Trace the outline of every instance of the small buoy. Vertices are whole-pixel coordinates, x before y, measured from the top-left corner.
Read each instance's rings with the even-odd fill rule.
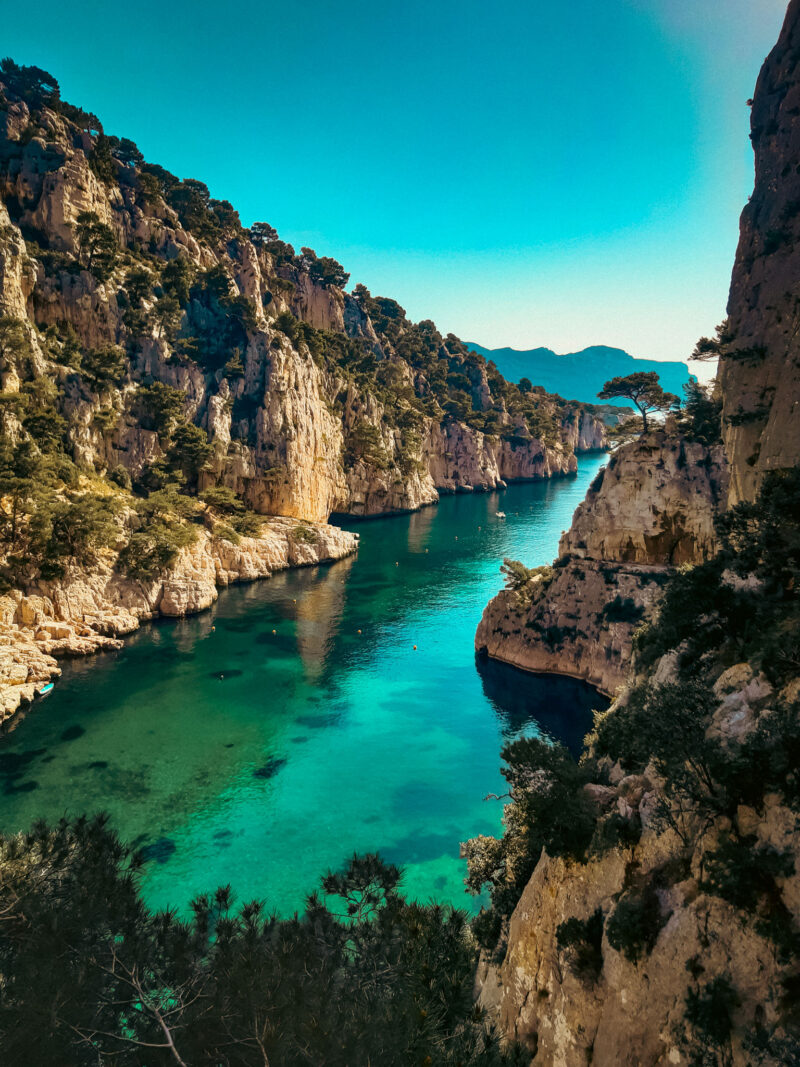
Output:
[[[399,562],[397,560],[395,565],[398,566],[399,566]]]
[[[272,631],[272,634],[276,634],[276,630],[274,628]]]
[[[358,634],[361,634],[363,630],[359,629],[357,631]]]
[[[212,626],[211,629],[212,632],[215,632],[215,626]]]
[[[455,539],[456,540],[458,540],[458,536],[456,534]]]
[[[426,554],[427,552],[428,554],[429,550],[427,547],[425,550]]]
[[[417,645],[414,645],[413,648],[413,650],[417,650]]]
[[[296,603],[297,603],[297,602],[296,598],[293,598],[293,602]]]
[[[220,680],[224,680],[224,674],[220,674]]]
[[[478,528],[479,531],[483,528],[479,525]]]

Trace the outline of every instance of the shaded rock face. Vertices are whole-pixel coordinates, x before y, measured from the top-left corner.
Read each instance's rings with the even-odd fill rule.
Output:
[[[724,441],[731,468],[730,503],[754,497],[765,472],[800,463],[800,219],[800,120],[800,68],[796,60],[800,43],[800,4],[792,0],[779,40],[762,68],[754,94],[751,122],[755,164],[755,189],[740,218],[740,238],[733,272],[728,307],[730,340],[725,344],[718,374],[724,397],[723,422]]]
[[[122,647],[119,637],[137,630],[141,622],[160,616],[184,616],[205,610],[217,599],[219,586],[262,578],[289,567],[308,566],[341,559],[357,550],[356,536],[331,525],[298,526],[292,519],[276,518],[264,524],[259,537],[242,537],[237,545],[200,528],[197,541],[182,550],[172,567],[153,581],[138,581],[120,575],[111,552],[90,572],[75,570],[57,582],[38,581],[23,593],[17,589],[0,598],[0,723],[33,698],[37,688],[60,673],[55,656],[73,656]]]
[[[390,332],[376,330],[365,301],[314,275],[303,258],[276,252],[273,243],[256,243],[239,227],[210,236],[188,230],[161,194],[144,192],[135,169],[111,163],[113,178],[101,180],[92,168],[97,143],[62,114],[44,106],[33,115],[25,102],[12,96],[0,116],[0,312],[29,321],[41,330],[70,324],[82,349],[112,344],[125,346],[129,362],[127,380],[109,401],[76,384],[64,400],[75,456],[83,465],[126,467],[134,477],[164,452],[165,442],[144,425],[133,408],[136,384],[158,380],[185,391],[188,418],[206,429],[216,451],[203,483],[230,485],[256,511],[324,522],[333,510],[364,515],[411,510],[436,501],[439,491],[494,488],[511,479],[549,477],[574,471],[576,451],[605,446],[603,421],[584,407],[545,397],[541,402],[554,428],[547,436],[507,439],[518,429],[490,387],[485,368],[469,364],[467,349],[441,346],[440,358],[464,371],[475,410],[485,411],[494,403],[500,426],[490,437],[432,403],[412,432],[402,423],[403,405],[387,401],[313,352],[303,331],[278,329],[278,317],[290,313],[301,323],[363,344],[378,361],[392,363],[400,381],[420,398],[432,395],[429,381],[406,357],[410,324],[404,317],[392,319]],[[180,339],[200,327],[214,327],[213,315],[194,296],[183,301],[178,338],[151,324],[132,328],[127,285],[134,270],[150,270],[155,286],[138,309],[149,315],[158,296],[158,270],[180,256],[198,271],[222,267],[231,298],[248,300],[253,316],[237,343],[241,368],[211,370],[182,355]],[[81,212],[91,212],[112,230],[121,256],[111,276],[100,282],[86,266],[75,226]],[[349,444],[363,422],[379,432],[383,461],[355,456]],[[114,430],[101,431],[93,424],[96,412],[110,401],[121,417]],[[44,343],[33,331],[35,348]]]
[[[561,536],[559,556],[551,577],[538,577],[518,591],[504,590],[487,605],[475,637],[477,650],[527,670],[568,674],[586,681],[610,694],[625,680],[630,660],[632,634],[654,603],[671,571],[680,564],[701,562],[714,553],[714,515],[727,491],[727,471],[721,446],[710,448],[664,429],[651,433],[615,452],[577,509],[570,530]]]
[[[564,559],[554,569],[552,579],[535,581],[520,592],[505,589],[491,601],[485,610],[475,638],[476,650],[497,659],[533,672],[565,674],[582,680],[611,695],[626,677],[630,658],[632,633],[648,609],[657,599],[668,573],[667,568],[589,560]]]

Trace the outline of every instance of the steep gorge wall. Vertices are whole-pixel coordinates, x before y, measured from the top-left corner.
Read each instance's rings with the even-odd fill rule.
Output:
[[[561,673],[584,680],[610,694],[624,681],[629,667],[632,634],[676,566],[706,560],[714,551],[714,514],[727,489],[726,466],[721,446],[708,447],[667,429],[649,433],[615,452],[576,511],[569,531],[562,535],[558,557],[549,575],[538,575],[520,589],[502,591],[487,605],[475,637],[476,650],[526,670]]]
[[[255,243],[237,224],[213,238],[190,232],[160,194],[143,192],[136,168],[114,164],[112,178],[99,179],[92,166],[98,139],[78,129],[70,119],[46,106],[34,111],[11,94],[0,116],[0,311],[31,323],[33,343],[42,350],[40,373],[48,366],[40,331],[71,325],[82,348],[116,343],[125,346],[130,361],[128,382],[111,402],[121,416],[115,430],[100,432],[93,423],[99,409],[110,401],[80,384],[70,386],[66,406],[77,458],[98,467],[122,464],[135,476],[162,453],[163,443],[130,411],[136,383],[158,380],[185,391],[188,417],[207,429],[216,452],[207,481],[230,485],[258,512],[324,521],[332,511],[368,514],[413,509],[436,500],[440,491],[496,488],[508,480],[566,474],[575,469],[574,451],[605,446],[603,421],[580,406],[560,408],[545,397],[542,408],[555,414],[556,432],[546,441],[525,431],[515,444],[442,414],[421,416],[419,432],[397,425],[398,410],[312,354],[302,335],[275,325],[288,312],[316,329],[363,342],[379,361],[391,362],[402,385],[422,396],[430,395],[430,383],[396,351],[407,341],[409,325],[403,320],[391,336],[378,334],[362,302],[336,284],[313,278],[303,261],[267,249],[282,242]],[[210,373],[185,355],[184,334],[198,326],[215,326],[205,307],[186,302],[178,338],[151,323],[138,333],[132,326],[126,287],[132,271],[150,271],[156,284],[160,268],[180,255],[200,271],[223,267],[232,298],[249,300],[253,316],[240,343],[241,371],[233,374],[224,367]],[[121,253],[114,272],[102,281],[81,266],[76,220],[87,211],[112,230]],[[364,422],[379,430],[385,462],[348,458],[348,442]],[[497,405],[500,426],[517,433],[515,422],[492,395],[485,373],[465,366],[478,409]],[[12,372],[4,374],[6,391],[19,386]],[[157,300],[146,294],[141,310],[149,314]],[[440,339],[442,359],[459,361]]]
[[[800,6],[791,0],[779,40],[761,70],[752,101],[751,136],[755,157],[755,187],[740,220],[740,238],[731,282],[726,335],[721,350],[719,378],[724,398],[723,427],[725,446],[731,468],[730,503],[753,498],[766,472],[800,463],[800,284],[797,263],[800,240],[800,77]]]
[[[654,716],[672,685],[688,700],[691,679],[710,686],[710,708],[694,750],[707,745],[719,762],[715,788],[737,795],[728,774],[739,765],[753,802],[727,801],[712,813],[679,815],[680,786],[661,777],[655,759],[634,772],[598,754],[596,731],[584,752],[585,795],[598,819],[629,830],[578,860],[543,852],[508,922],[501,962],[483,961],[475,986],[480,1000],[508,1036],[522,1041],[536,1067],[638,1067],[710,1065],[779,1067],[796,1062],[800,1048],[790,987],[796,979],[796,937],[800,924],[800,842],[792,765],[758,792],[764,770],[743,748],[757,734],[775,761],[787,743],[776,723],[796,732],[800,681],[790,665],[778,681],[765,675],[759,653],[747,660],[746,643],[717,635],[717,652],[681,664],[681,644],[645,667],[631,664],[631,631],[658,601],[659,585],[681,564],[698,564],[715,556],[714,517],[740,501],[754,501],[768,471],[800,466],[800,388],[797,336],[800,175],[800,0],[791,0],[781,38],[762,69],[752,108],[757,188],[745,209],[720,353],[723,448],[690,443],[671,433],[652,434],[618,451],[576,512],[553,571],[517,591],[504,591],[488,605],[476,637],[476,646],[522,667],[575,674],[618,696],[606,719],[619,722],[636,693],[652,692]],[[738,589],[745,599],[763,583],[753,574],[744,579],[720,567],[718,602]],[[624,908],[650,894],[650,941],[629,947],[641,934],[641,914]],[[786,923],[783,946],[763,919],[771,905]],[[701,633],[714,622],[686,603],[685,611]],[[589,940],[570,943],[565,930],[595,931],[588,956]],[[761,887],[742,894],[750,862]],[[781,870],[774,878],[768,874],[770,860],[780,858]],[[737,858],[715,868],[728,847]],[[631,622],[608,619],[628,611]]]

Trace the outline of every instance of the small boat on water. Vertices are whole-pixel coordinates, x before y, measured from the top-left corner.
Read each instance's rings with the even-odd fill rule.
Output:
[[[506,513],[501,511],[496,511],[496,516],[500,518],[505,519],[506,517]]]
[[[49,682],[39,687],[36,691],[36,695],[39,697],[43,697],[49,694],[54,688],[54,682]]]

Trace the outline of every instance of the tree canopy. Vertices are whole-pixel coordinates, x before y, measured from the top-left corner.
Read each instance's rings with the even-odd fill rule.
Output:
[[[503,1051],[472,1002],[475,949],[466,935],[466,916],[450,907],[409,903],[400,890],[401,872],[375,854],[353,857],[342,872],[327,874],[302,916],[279,920],[259,900],[237,905],[230,885],[192,901],[189,918],[147,911],[137,891],[144,856],[121,844],[102,816],[49,826],[38,824],[27,834],[0,838],[0,911],[2,915],[0,1029],[5,1063],[52,1063],[74,1067],[108,1061],[118,1065],[199,1064],[346,1067],[370,1063],[390,1067],[424,1064],[434,1067],[489,1067],[526,1062],[513,1047]]]
[[[665,411],[674,406],[679,405],[680,401],[676,395],[662,390],[657,372],[635,372],[629,375],[614,377],[605,383],[602,389],[597,395],[602,400],[621,398],[630,399],[640,412],[642,419],[642,428],[645,433],[648,429],[648,413],[656,411]]]

